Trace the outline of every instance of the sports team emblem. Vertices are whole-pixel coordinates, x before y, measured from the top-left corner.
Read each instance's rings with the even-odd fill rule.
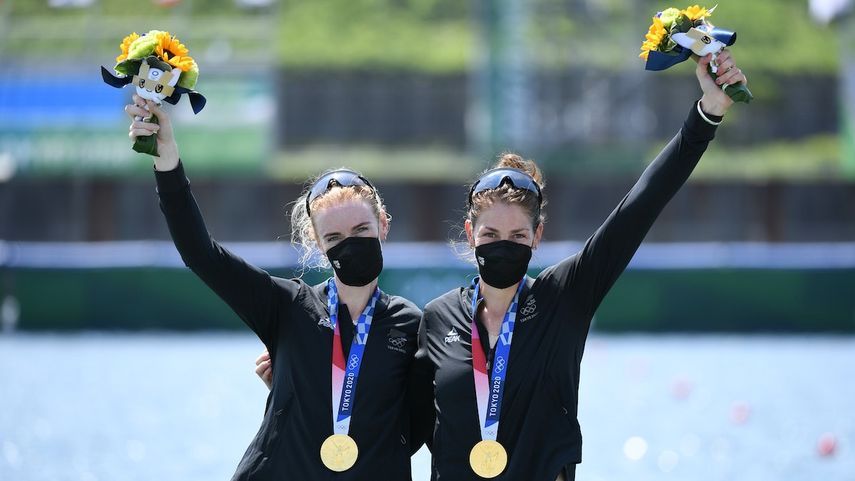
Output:
[[[397,329],[391,329],[388,334],[388,345],[390,349],[397,350],[402,350],[406,344],[407,338],[405,333]]]
[[[520,309],[520,313],[524,316],[532,315],[536,310],[537,306],[536,305],[536,301],[534,297],[529,297],[526,302],[524,306]]]
[[[443,341],[447,344],[456,342],[460,342],[460,336],[458,332],[455,327],[452,327]]]

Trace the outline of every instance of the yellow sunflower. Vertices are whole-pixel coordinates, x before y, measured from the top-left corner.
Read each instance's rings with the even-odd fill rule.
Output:
[[[160,58],[174,67],[178,68],[184,72],[189,71],[195,63],[192,57],[188,55],[190,51],[179,40],[168,32],[161,32],[157,34],[158,43],[155,47],[154,53]]]
[[[168,32],[161,32],[158,37],[159,46],[174,55],[180,56],[184,56],[189,53],[188,49],[174,36],[173,36]]]
[[[174,67],[186,72],[190,70],[195,63],[193,58],[189,56],[170,56],[169,53],[158,46],[155,50],[156,55]]]
[[[699,19],[702,19],[711,15],[714,9],[707,10],[706,8],[695,5],[684,9],[681,13],[685,15],[688,19],[694,22]]]
[[[129,47],[134,41],[140,37],[137,33],[134,32],[124,38],[120,46],[121,51],[122,53],[116,57],[116,63],[120,62],[124,60],[128,57]]]
[[[653,17],[653,22],[649,29],[641,48],[641,54],[638,56],[646,61],[651,50],[655,51],[659,50],[661,44],[667,33],[663,23],[659,17]]]

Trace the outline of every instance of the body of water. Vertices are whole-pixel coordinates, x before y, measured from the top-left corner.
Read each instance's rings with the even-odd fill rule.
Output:
[[[589,340],[582,369],[579,413],[584,439],[583,462],[576,475],[579,481],[657,480],[855,481],[855,339],[847,337],[592,336]],[[84,334],[74,335],[0,335],[0,481],[94,481],[147,480],[205,481],[229,479],[261,421],[267,390],[253,373],[253,361],[263,348],[255,337],[242,334]],[[424,449],[414,457],[414,481],[429,480],[429,453]]]

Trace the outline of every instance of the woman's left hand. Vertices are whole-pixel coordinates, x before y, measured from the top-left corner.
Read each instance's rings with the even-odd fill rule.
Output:
[[[266,349],[255,361],[256,367],[255,372],[264,383],[268,389],[272,389],[272,365],[269,353]]]
[[[705,113],[719,116],[723,116],[734,102],[720,87],[725,84],[747,83],[747,78],[737,66],[729,50],[724,49],[717,55],[718,75],[714,81],[708,70],[708,66],[712,58],[711,54],[699,59],[696,70],[696,74],[703,92],[703,96],[701,100],[701,107]]]

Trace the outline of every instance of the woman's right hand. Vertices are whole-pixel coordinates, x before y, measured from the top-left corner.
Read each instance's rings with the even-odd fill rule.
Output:
[[[255,361],[256,367],[255,372],[261,379],[269,389],[272,389],[272,373],[273,375],[271,360],[270,361],[269,351],[265,350]]]
[[[161,107],[152,101],[144,99],[135,94],[133,98],[133,104],[126,105],[124,110],[132,120],[129,129],[129,136],[133,142],[139,137],[157,134],[157,149],[159,156],[154,156],[155,169],[159,171],[168,171],[176,168],[179,161],[178,147],[174,137],[170,117]],[[147,122],[137,119],[144,119],[150,117],[154,113],[159,123]]]
[[[725,49],[718,54],[716,61],[719,72],[714,80],[708,71],[708,67],[713,58],[712,53],[698,60],[696,74],[703,93],[701,101],[701,107],[704,112],[718,116],[723,116],[733,104],[734,102],[722,88],[724,84],[734,85],[740,83],[747,84],[748,80],[742,71],[737,66],[729,50]]]

